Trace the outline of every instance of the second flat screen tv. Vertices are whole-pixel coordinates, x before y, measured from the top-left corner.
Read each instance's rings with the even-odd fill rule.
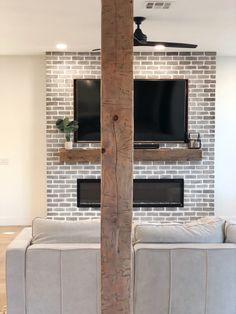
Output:
[[[151,142],[155,143],[164,142],[186,142],[187,138],[187,123],[188,117],[187,113],[188,103],[188,81],[183,79],[178,80],[134,80],[134,138],[135,142]],[[76,79],[74,82],[74,117],[79,123],[79,129],[75,134],[75,141],[84,142],[96,142],[100,141],[100,80],[96,79]]]

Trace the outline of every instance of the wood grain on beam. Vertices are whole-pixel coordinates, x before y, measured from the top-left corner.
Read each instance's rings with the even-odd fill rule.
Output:
[[[182,149],[178,148],[176,149],[138,149],[134,151],[134,159],[138,161],[182,161],[201,160],[202,158],[202,150],[198,149]]]
[[[129,0],[102,0],[102,90],[101,123],[102,166],[101,189],[101,269],[102,273],[101,282],[101,314],[129,314],[131,306],[131,235],[133,199],[133,175],[132,171],[133,165],[133,84],[133,3]]]
[[[202,149],[187,149],[182,148],[170,149],[165,149],[138,149],[134,150],[134,160],[137,161],[174,161],[172,162],[179,161],[198,161],[202,160]],[[72,163],[87,162],[100,162],[100,152],[101,152],[100,148],[82,148],[80,149],[66,150],[64,149],[60,150],[60,162]]]
[[[100,148],[91,148],[83,149],[85,148],[82,148],[78,149],[73,149],[71,150],[61,149],[59,153],[60,158],[60,162],[72,163],[79,162],[100,162],[101,158],[101,152]]]

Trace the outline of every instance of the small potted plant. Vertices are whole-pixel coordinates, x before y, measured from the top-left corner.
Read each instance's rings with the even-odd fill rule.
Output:
[[[73,145],[72,141],[71,140],[71,134],[76,131],[77,131],[79,126],[77,121],[73,120],[70,121],[69,118],[65,117],[64,119],[58,119],[56,122],[56,126],[58,130],[65,134],[65,138],[66,140],[65,145],[65,149],[72,149]]]

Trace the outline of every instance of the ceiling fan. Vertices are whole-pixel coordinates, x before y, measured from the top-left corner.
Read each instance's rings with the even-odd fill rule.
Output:
[[[134,38],[134,46],[151,47],[155,47],[160,49],[169,48],[195,48],[198,46],[195,44],[182,43],[170,42],[152,41],[148,41],[147,39],[147,35],[144,34],[141,29],[140,26],[145,19],[147,18],[138,16],[136,17],[134,17],[134,21],[137,26],[136,30],[135,30],[133,38]],[[94,49],[91,51],[99,51],[102,49]]]
[[[143,46],[161,48],[195,48],[198,46],[194,44],[183,43],[169,42],[153,41],[149,41],[147,40],[147,36],[143,33],[140,27],[141,23],[147,18],[144,17],[134,17],[134,21],[137,26],[137,27],[134,33],[134,46]]]

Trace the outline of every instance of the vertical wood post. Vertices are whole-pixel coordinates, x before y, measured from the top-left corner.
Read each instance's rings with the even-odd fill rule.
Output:
[[[133,0],[102,0],[102,91],[101,120],[102,166],[101,189],[101,300],[101,314],[130,314],[131,302],[131,240],[133,197]]]

